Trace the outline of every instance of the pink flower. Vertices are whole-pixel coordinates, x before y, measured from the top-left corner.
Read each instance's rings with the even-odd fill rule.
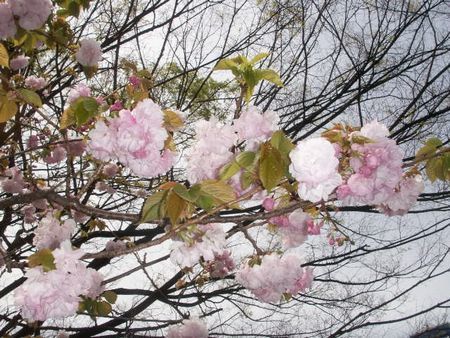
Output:
[[[33,223],[36,219],[35,212],[36,212],[36,208],[31,204],[27,205],[26,205],[20,209],[24,217],[24,222],[29,224]]]
[[[10,68],[13,70],[18,70],[27,67],[29,63],[29,57],[22,55],[20,55],[10,60]]]
[[[197,264],[201,256],[208,261],[214,260],[215,254],[222,254],[226,243],[225,232],[220,224],[207,224],[205,225],[199,225],[196,234],[195,232],[196,237],[190,239],[192,243],[188,243],[180,241],[174,241],[172,247],[170,257],[173,263],[177,264],[182,267],[189,267]]]
[[[86,146],[86,144],[82,141],[71,141],[66,143],[65,142],[64,146],[66,150],[70,155],[71,156],[80,156],[84,153]]]
[[[390,216],[398,215],[402,215],[406,214],[409,210],[415,203],[419,195],[423,192],[424,188],[422,177],[419,175],[415,175],[415,176],[403,178],[399,185],[395,190],[393,194],[382,204],[380,206],[381,211],[386,214]]]
[[[292,150],[289,156],[292,162],[289,168],[290,172],[299,183],[298,193],[301,198],[315,203],[321,200],[326,201],[335,188],[341,184],[342,180],[338,170],[338,166],[339,162],[335,155],[335,150],[332,144],[324,138],[313,138],[298,143],[295,149]]]
[[[234,121],[234,125],[233,126],[240,140],[247,140],[247,149],[252,150],[256,150],[258,143],[264,141],[270,137],[274,131],[278,129],[279,117],[274,111],[267,111],[262,114],[258,107],[254,106],[250,106],[242,111],[240,117]]]
[[[33,239],[33,245],[35,245],[37,249],[41,249],[45,248],[54,249],[58,247],[64,241],[70,239],[71,235],[74,231],[76,226],[75,221],[71,219],[66,220],[62,224],[59,220],[55,218],[50,211],[39,223],[35,231],[35,235]]]
[[[98,63],[102,58],[102,52],[100,44],[96,40],[92,39],[85,39],[80,42],[80,47],[76,54],[76,60],[82,65],[88,67],[94,67],[98,65]]]
[[[70,90],[69,94],[68,95],[68,101],[70,104],[77,100],[80,97],[90,97],[91,95],[91,90],[87,85],[80,83]]]
[[[108,177],[112,177],[116,175],[118,172],[119,168],[116,164],[112,163],[107,163],[109,164],[105,165],[102,171],[102,173]]]
[[[181,326],[174,326],[170,327],[165,337],[166,338],[208,338],[208,330],[205,323],[196,318],[190,319],[184,319]]]
[[[115,240],[111,240],[106,243],[105,250],[108,251],[112,252],[119,251],[126,249],[127,247],[125,242],[121,240],[113,241]]]
[[[129,80],[130,84],[131,84],[136,87],[137,86],[139,86],[141,82],[141,80],[138,76],[134,75],[133,75],[129,77]]]
[[[0,181],[2,189],[6,192],[12,194],[17,193],[21,194],[26,187],[26,183],[23,178],[22,174],[18,167],[12,167],[4,171],[4,176],[6,176],[6,178],[1,178],[0,176]]]
[[[6,39],[14,37],[16,33],[17,29],[14,20],[13,14],[10,5],[7,3],[0,3],[0,39]]]
[[[88,147],[93,156],[101,160],[117,160],[129,168],[137,175],[145,177],[154,177],[167,171],[171,167],[174,160],[174,154],[170,151],[164,149],[168,134],[163,125],[163,114],[161,108],[150,99],[139,102],[133,111],[124,110],[120,111],[119,116],[109,120],[109,126],[101,121],[97,123],[96,128],[89,133],[90,140]]]
[[[114,104],[110,106],[110,111],[119,111],[123,109],[123,105],[121,101],[117,100]]]
[[[33,30],[41,28],[44,24],[51,13],[53,6],[51,0],[9,0],[13,14],[19,18],[18,22],[20,26],[26,30]]]
[[[31,135],[28,140],[27,143],[27,147],[28,149],[32,149],[38,147],[39,138],[35,135]]]
[[[103,278],[98,272],[90,268],[86,268],[85,264],[79,260],[85,253],[80,250],[72,250],[70,243],[71,242],[67,241],[61,244],[61,248],[53,251],[53,255],[55,260],[56,270],[52,270],[48,272],[44,272],[41,266],[29,269],[26,274],[27,280],[20,286],[16,290],[14,294],[14,303],[20,308],[22,316],[27,319],[43,321],[50,318],[54,319],[67,317],[75,314],[78,309],[79,302],[81,301],[80,295],[82,295],[93,298],[97,297],[103,290],[102,282]]]
[[[47,86],[47,82],[44,78],[40,77],[37,77],[33,75],[28,77],[25,80],[25,85],[29,88],[35,90],[40,90],[46,87]]]
[[[235,265],[231,255],[230,251],[226,250],[221,253],[214,253],[214,260],[208,263],[206,270],[210,272],[211,277],[216,278],[223,278],[229,274],[235,267]]]
[[[311,272],[301,267],[301,260],[295,255],[289,254],[282,257],[272,254],[263,257],[260,265],[255,265],[251,268],[247,263],[236,273],[235,280],[255,295],[259,300],[271,303],[279,301],[283,293],[289,293],[293,295],[303,291],[311,286],[312,276]]]
[[[386,137],[388,132],[386,127],[375,121],[363,127],[360,132],[352,134],[352,138],[362,136],[371,140],[373,142],[362,144],[353,144],[351,149],[358,154],[350,159],[350,165],[354,172],[348,179],[345,185],[338,190],[338,197],[347,201],[357,202],[372,205],[384,203],[394,192],[394,190],[400,181],[402,176],[402,161],[403,155],[401,150],[394,141]]]
[[[54,164],[58,163],[62,161],[66,158],[67,154],[66,150],[61,145],[57,145],[51,152],[50,155],[49,155],[44,158],[43,159],[45,163],[50,164]]]
[[[275,202],[273,198],[268,197],[266,198],[265,198],[262,204],[263,208],[267,211],[271,211],[273,210],[275,206]]]
[[[214,117],[207,121],[198,121],[195,126],[196,135],[194,139],[194,143],[186,155],[187,164],[186,168],[187,178],[192,183],[196,183],[202,180],[217,178],[219,169],[234,157],[230,150],[237,140],[237,136],[234,132],[232,127],[220,124],[218,120]]]

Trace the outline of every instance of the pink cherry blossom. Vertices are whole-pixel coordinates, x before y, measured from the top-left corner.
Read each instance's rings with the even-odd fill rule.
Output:
[[[362,128],[360,132],[355,132],[352,137],[362,136],[371,140],[371,142],[362,144],[353,143],[352,148],[356,155],[350,159],[350,165],[354,173],[348,178],[346,183],[339,188],[337,193],[338,197],[349,203],[362,203],[372,205],[383,204],[394,192],[394,190],[402,178],[402,163],[403,153],[400,148],[394,141],[387,138],[388,131],[386,127],[375,120]]]
[[[121,240],[113,241],[115,240],[111,240],[107,242],[105,246],[105,250],[108,251],[112,252],[119,251],[126,249],[127,247],[125,242]]]
[[[105,165],[102,171],[102,173],[108,177],[112,177],[116,175],[118,173],[119,167],[114,163],[109,163]]]
[[[231,255],[230,251],[226,250],[221,253],[214,253],[214,260],[209,262],[206,266],[206,270],[209,271],[212,278],[223,278],[229,274],[235,267],[235,265]]]
[[[278,129],[279,116],[273,111],[267,111],[262,114],[258,107],[254,106],[250,106],[242,111],[240,117],[234,121],[234,128],[240,140],[247,140],[247,150],[256,150],[257,145],[261,142],[264,141],[270,137],[274,131]]]
[[[12,167],[4,171],[3,175],[1,175],[5,177],[0,177],[0,185],[4,192],[15,194],[13,193],[23,193],[23,191],[26,187],[26,183],[23,178],[21,171],[18,167]]]
[[[14,37],[16,33],[17,29],[14,20],[13,14],[9,3],[0,3],[0,39],[6,39]]]
[[[186,155],[187,164],[186,171],[188,179],[192,184],[206,179],[212,179],[217,178],[219,170],[223,165],[230,161],[233,156],[231,148],[237,140],[237,136],[231,126],[221,124],[216,118],[212,117],[209,121],[200,121],[196,123],[195,128],[196,135],[194,139],[194,143]]]
[[[81,83],[79,84],[78,84],[69,91],[68,97],[68,101],[70,104],[77,100],[80,97],[90,97],[91,95],[91,89],[86,85]]]
[[[33,239],[33,244],[38,249],[48,248],[53,250],[58,247],[64,241],[70,239],[71,235],[74,231],[76,226],[75,221],[71,219],[66,220],[62,223],[57,219],[54,216],[50,211],[39,223],[35,231],[35,235]]]
[[[26,205],[20,209],[24,217],[24,222],[30,224],[36,221],[36,215],[35,217],[36,209],[32,204],[28,204],[30,205]]]
[[[47,85],[47,81],[43,78],[32,75],[32,76],[27,77],[25,80],[25,85],[29,88],[35,90],[40,90],[46,87]]]
[[[267,211],[271,211],[273,210],[275,206],[275,202],[273,198],[268,197],[264,199],[262,204],[263,208]]]
[[[69,155],[74,157],[79,156],[81,156],[84,152],[86,148],[86,144],[82,141],[71,141],[64,144],[64,147]]]
[[[150,99],[139,102],[133,111],[125,110],[120,111],[119,116],[115,118],[110,119],[108,125],[101,121],[96,124],[96,128],[89,133],[90,140],[88,144],[88,149],[97,159],[104,160],[117,160],[129,168],[137,175],[145,177],[153,177],[163,173],[170,169],[174,160],[174,153],[164,149],[168,134],[163,125],[163,114],[161,108]]]
[[[26,274],[27,280],[20,286],[16,290],[14,294],[14,303],[20,308],[22,316],[27,319],[43,321],[50,318],[55,319],[67,317],[75,314],[78,309],[79,302],[81,301],[80,294],[92,298],[96,298],[104,289],[102,285],[103,278],[101,274],[90,268],[86,268],[85,264],[79,260],[85,253],[81,250],[72,250],[70,242],[66,241],[61,244],[61,248],[53,251],[53,253],[56,269],[46,272],[40,266],[29,269]]]
[[[402,215],[406,214],[411,207],[415,204],[419,195],[423,192],[424,188],[422,177],[419,175],[413,175],[415,176],[406,177],[402,179],[398,187],[394,191],[392,195],[386,200],[380,206],[381,211],[389,216]]]
[[[226,235],[221,225],[219,224],[207,224],[205,225],[199,225],[194,237],[189,240],[192,242],[178,241],[174,241],[172,247],[170,257],[173,263],[177,264],[182,267],[189,267],[198,263],[201,256],[207,261],[214,260],[215,254],[222,254],[224,250],[226,242]]]
[[[52,149],[50,154],[47,156],[43,158],[44,162],[48,164],[54,164],[58,163],[62,161],[66,158],[67,154],[67,153],[63,146],[59,145],[58,145]]]
[[[18,70],[27,67],[29,63],[29,57],[28,57],[24,55],[20,55],[10,60],[10,68],[13,70]]]
[[[191,319],[187,319],[183,320],[182,324],[175,326],[171,326],[167,332],[165,338],[208,338],[208,330],[204,322],[196,318]]]
[[[284,292],[294,295],[300,292],[304,292],[306,288],[310,288],[312,280],[312,272],[301,267],[301,261],[298,256],[291,254],[287,254],[282,257],[273,254],[262,257],[261,264],[250,267],[247,263],[236,273],[235,280],[251,292],[260,300],[264,302],[274,303],[279,301]]]
[[[293,149],[289,155],[292,163],[289,168],[290,172],[299,183],[298,193],[301,198],[313,202],[318,202],[321,200],[327,200],[332,191],[341,184],[342,180],[340,175],[337,170],[339,162],[335,155],[335,150],[332,144],[324,138],[312,138],[298,143],[295,149]]]
[[[102,52],[100,44],[96,40],[92,39],[85,39],[80,42],[80,47],[76,54],[76,60],[82,65],[88,67],[94,67],[98,65],[98,63],[102,58]]]
[[[123,103],[121,101],[117,100],[114,104],[110,106],[110,110],[113,111],[119,111],[123,109],[124,107],[123,108]]]
[[[51,13],[53,6],[51,0],[9,0],[13,14],[19,18],[18,22],[21,27],[27,30],[33,30],[41,28],[44,24]]]

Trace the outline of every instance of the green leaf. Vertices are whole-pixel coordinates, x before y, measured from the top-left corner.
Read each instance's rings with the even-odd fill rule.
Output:
[[[97,303],[97,309],[98,315],[102,316],[106,316],[110,314],[112,311],[112,307],[110,303],[103,301]]]
[[[0,96],[0,123],[6,122],[7,121],[13,117],[14,117],[18,110],[18,106],[17,106],[16,102],[10,100],[5,96]]]
[[[4,45],[0,43],[0,66],[2,66],[8,68],[9,68],[9,56],[7,50],[4,46]]]
[[[183,127],[184,123],[182,118],[175,112],[171,110],[167,109],[165,110],[164,111],[164,125],[168,130],[173,131],[174,131]]]
[[[90,97],[79,97],[76,101],[72,103],[71,108],[73,109],[76,122],[77,125],[80,126],[84,124],[97,115],[99,106],[98,102],[94,98]]]
[[[102,297],[106,299],[109,303],[114,304],[116,302],[117,298],[117,294],[114,292],[109,290],[102,293]]]
[[[210,196],[202,194],[200,194],[195,203],[196,203],[196,205],[205,210],[208,211],[214,208],[215,204],[214,199]]]
[[[78,18],[80,14],[80,5],[76,2],[78,1],[70,1],[67,8],[68,12],[70,15],[75,17]]]
[[[251,59],[250,63],[253,65],[260,61],[260,60],[264,59],[270,55],[270,53],[260,53],[258,54],[254,57]]]
[[[172,191],[170,191],[167,197],[167,201],[165,205],[166,210],[165,211],[165,215],[169,217],[170,220],[172,225],[173,225],[177,224],[180,217],[187,206],[187,205],[186,201],[179,196],[179,195]]]
[[[42,102],[40,96],[35,92],[31,90],[23,88],[19,88],[21,89],[17,89],[17,93],[18,93],[20,98],[26,103],[36,107],[42,107]]]
[[[236,162],[240,167],[245,169],[253,165],[256,156],[255,152],[249,151],[245,151],[238,154],[235,159]]]
[[[240,177],[240,181],[241,187],[244,191],[245,190],[251,186],[255,181],[255,173],[248,171],[244,171]]]
[[[440,170],[438,168],[440,164],[439,158],[433,158],[429,160],[428,160],[425,167],[426,171],[426,173],[431,182],[433,182],[438,178],[438,174],[436,173]]]
[[[425,145],[437,148],[438,146],[439,148],[442,144],[442,141],[438,138],[436,137],[435,137],[428,139],[425,143]]]
[[[65,129],[71,125],[75,124],[76,123],[75,114],[74,110],[70,107],[63,111],[60,122],[60,129]]]
[[[280,152],[269,143],[268,142],[261,145],[261,153],[259,167],[259,177],[265,189],[269,192],[278,185],[283,176],[284,170],[284,164]]]
[[[219,177],[220,179],[225,181],[227,180],[236,174],[241,170],[241,168],[238,163],[233,160],[232,162],[228,163],[222,167],[219,173]]]
[[[167,196],[169,190],[162,190],[164,191],[159,191],[148,197],[143,207],[141,217],[140,223],[145,223],[153,220],[157,220],[162,218],[165,216],[163,207],[164,205],[163,201]]]
[[[200,183],[202,195],[206,195],[212,197],[216,205],[219,205],[229,203],[236,199],[236,194],[233,188],[229,185],[222,181],[216,180],[206,180]]]
[[[269,69],[259,69],[255,71],[257,75],[258,79],[260,79],[268,81],[280,87],[283,87],[284,85],[278,73],[273,70]]]
[[[174,192],[180,197],[185,200],[193,203],[196,201],[197,197],[198,196],[194,196],[184,185],[178,183],[178,184],[173,187],[172,190]]]
[[[237,69],[238,65],[236,62],[231,59],[222,59],[217,63],[213,69],[214,71],[219,70],[228,70]]]
[[[280,130],[274,132],[270,140],[271,145],[279,151],[286,163],[289,163],[289,154],[295,147],[295,146],[289,138]]]
[[[51,250],[49,249],[42,249],[32,255],[28,257],[28,263],[29,267],[43,266],[44,271],[48,271],[56,269],[56,267],[54,261],[54,257]]]

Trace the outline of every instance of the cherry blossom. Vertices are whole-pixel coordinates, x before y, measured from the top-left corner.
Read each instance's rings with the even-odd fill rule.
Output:
[[[287,254],[281,257],[276,254],[262,256],[261,265],[250,266],[246,263],[236,274],[234,279],[255,295],[260,301],[272,303],[279,301],[284,293],[289,293],[293,295],[303,291],[311,286],[312,280],[312,272],[301,267],[301,261],[298,256],[291,254]]]
[[[161,108],[150,99],[147,99],[138,103],[136,107],[131,111],[127,110],[121,110],[118,117],[114,118],[108,120],[108,125],[101,121],[97,122],[96,127],[89,134],[90,140],[88,144],[88,148],[95,158],[105,161],[113,159],[119,161],[130,169],[137,175],[145,177],[152,177],[164,173],[171,167],[174,160],[174,153],[168,150],[164,149],[168,134],[163,125],[163,114]]]
[[[76,54],[76,60],[82,65],[88,67],[94,67],[98,65],[98,63],[102,58],[102,52],[100,44],[96,40],[92,39],[85,39],[80,42],[80,47]]]
[[[26,183],[23,178],[21,171],[18,167],[12,167],[4,171],[3,176],[5,177],[0,177],[0,185],[3,190],[8,193],[23,193],[23,191],[26,187]]]
[[[207,121],[198,121],[195,126],[196,135],[194,139],[194,143],[186,155],[187,162],[186,169],[187,178],[191,183],[195,183],[205,179],[212,179],[217,177],[219,169],[232,159],[233,154],[230,150],[237,140],[237,136],[231,126],[222,124],[214,117]]]
[[[22,69],[28,66],[29,62],[29,57],[28,57],[24,55],[20,55],[10,60],[10,68],[13,70],[17,70]]]
[[[269,138],[278,128],[279,116],[273,111],[267,111],[263,113],[255,106],[250,106],[242,111],[240,117],[234,121],[234,128],[240,140],[247,140],[247,145],[246,149],[255,151],[259,143]]]
[[[54,164],[58,163],[62,161],[66,158],[67,154],[67,153],[63,146],[59,145],[58,145],[52,149],[50,154],[47,156],[43,158],[44,162],[48,164]]]
[[[292,150],[289,155],[292,162],[289,168],[290,173],[296,178],[299,183],[298,193],[301,198],[313,202],[318,202],[321,200],[327,200],[332,191],[341,184],[342,179],[337,170],[339,162],[335,155],[335,150],[332,144],[324,138],[312,138],[298,143],[295,149]]]
[[[0,39],[6,39],[14,37],[16,33],[17,29],[14,20],[13,14],[10,5],[7,3],[0,3]]]
[[[54,213],[50,212],[39,222],[37,229],[35,231],[35,235],[33,239],[33,243],[37,249],[41,249],[45,248],[54,249],[58,247],[64,241],[70,239],[72,233],[74,232],[76,225],[75,221],[72,219],[68,219],[61,223],[53,214]]]
[[[406,214],[409,210],[416,202],[419,195],[423,192],[424,188],[424,184],[421,175],[416,175],[412,176],[404,177],[399,184],[392,195],[379,206],[382,212],[390,216],[398,215],[402,215]]]
[[[168,338],[208,338],[208,330],[204,322],[196,318],[191,319],[187,319],[183,320],[182,325],[174,326],[170,327],[165,337]]]
[[[116,175],[118,172],[119,168],[116,164],[112,163],[109,163],[105,165],[102,171],[102,173],[108,177],[112,177]]]
[[[27,30],[33,30],[41,28],[44,24],[51,13],[53,6],[51,0],[9,0],[13,14],[19,18],[18,22],[21,27]]]
[[[44,78],[31,75],[25,79],[25,85],[29,88],[35,90],[40,90],[46,87],[47,86],[47,82]]]
[[[235,267],[235,264],[231,256],[231,251],[226,250],[219,254],[220,253],[214,252],[214,260],[207,263],[205,269],[210,272],[210,276],[213,278],[223,278],[229,274]]]
[[[21,286],[17,288],[14,294],[14,300],[16,305],[20,308],[22,316],[27,319],[43,321],[50,318],[55,319],[67,317],[75,314],[81,299],[80,295],[84,295],[92,298],[97,298],[104,288],[101,284],[103,280],[102,275],[95,270],[90,268],[86,268],[85,264],[79,260],[85,253],[81,250],[72,250],[70,241],[62,243],[61,248],[53,251],[54,261],[57,269],[45,272],[41,266],[36,267],[29,269],[26,273],[27,280]]]
[[[73,88],[69,91],[68,97],[68,101],[69,103],[73,103],[75,101],[80,97],[90,97],[91,95],[91,89],[86,85],[82,83],[81,83],[79,84],[78,84]]]
[[[214,260],[215,254],[222,254],[224,250],[226,242],[225,238],[226,234],[220,224],[208,224],[204,225],[199,225],[198,230],[193,233],[194,237],[186,240],[188,241],[174,241],[172,247],[170,257],[173,263],[177,264],[182,267],[189,267],[197,264],[200,258],[202,257],[207,261]]]
[[[355,132],[352,136],[353,138],[362,136],[371,140],[370,142],[362,144],[354,143],[351,148],[357,154],[350,159],[350,165],[354,173],[348,178],[346,184],[340,187],[338,193],[338,197],[348,203],[362,203],[371,205],[375,205],[383,203],[394,193],[394,190],[402,178],[402,162],[403,154],[401,150],[394,141],[387,138],[388,132],[385,126],[375,121],[373,121],[362,128],[360,132]]]

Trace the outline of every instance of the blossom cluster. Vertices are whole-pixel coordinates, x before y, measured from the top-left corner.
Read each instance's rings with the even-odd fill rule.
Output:
[[[72,250],[70,241],[66,241],[61,244],[61,248],[54,250],[53,253],[56,269],[47,272],[40,266],[29,269],[26,273],[27,280],[21,286],[17,288],[14,294],[15,303],[21,310],[22,316],[27,319],[35,321],[43,321],[49,318],[62,318],[76,314],[81,299],[80,295],[95,299],[103,292],[103,286],[101,285],[103,278],[101,274],[92,268],[87,268],[84,263],[80,260],[84,253],[82,250]]]
[[[165,141],[169,135],[163,124],[163,113],[160,107],[150,99],[146,100],[139,102],[133,110],[121,110],[118,117],[111,118],[104,122],[98,121],[94,129],[90,131],[89,136],[88,149],[96,159],[105,161],[112,160],[118,161],[129,168],[137,175],[147,177],[152,177],[165,172],[172,166],[174,159],[174,153],[169,150],[165,149]]]
[[[281,257],[275,254],[262,256],[260,265],[255,265],[251,267],[247,264],[240,268],[234,279],[241,284],[247,289],[251,291],[259,300],[266,302],[278,302],[283,294],[295,295],[300,292],[302,292],[311,287],[313,278],[312,271],[308,268],[301,267],[301,261],[299,257],[293,254],[287,254]]]
[[[102,51],[100,45],[96,40],[92,39],[85,39],[80,42],[80,47],[75,56],[77,61],[82,65],[88,67],[95,67],[102,58]]]
[[[413,179],[403,174],[402,163],[403,153],[395,141],[388,138],[388,131],[386,127],[375,120],[358,130],[346,136],[352,146],[347,153],[342,153],[340,144],[331,142],[322,137],[301,141],[290,154],[291,164],[289,169],[292,175],[299,183],[298,193],[301,198],[313,202],[326,201],[335,190],[337,198],[347,204],[355,204],[360,203],[378,206],[389,215],[405,213],[414,203],[418,196],[423,190],[423,184],[418,176]],[[341,165],[347,161],[348,167]]]
[[[12,167],[7,169],[3,173],[2,177],[0,177],[0,185],[4,192],[11,193],[23,193],[23,192],[27,185],[25,181],[19,168],[17,167]]]
[[[14,37],[17,31],[16,23],[14,17],[18,18],[17,22],[20,27],[26,30],[34,30],[42,27],[52,12],[53,6],[51,0],[8,0],[4,3],[0,3],[0,39],[6,39]]]
[[[196,318],[192,318],[183,320],[182,324],[180,325],[170,327],[166,334],[165,338],[208,338],[208,330],[204,322]]]
[[[272,111],[261,113],[257,107],[251,106],[242,111],[240,117],[234,120],[232,125],[220,124],[216,118],[212,118],[208,121],[198,121],[195,127],[195,134],[194,143],[186,156],[187,160],[186,171],[188,180],[192,183],[207,179],[212,179],[217,178],[220,168],[232,159],[233,155],[232,149],[238,141],[246,141],[246,150],[255,150],[259,142],[268,139],[277,128],[278,120],[278,115]]]
[[[65,241],[70,239],[71,234],[74,232],[76,225],[75,221],[72,219],[68,219],[61,223],[53,214],[54,213],[49,212],[45,217],[41,219],[36,230],[35,231],[35,235],[33,239],[33,245],[35,245],[38,250],[45,248],[52,249],[52,250],[60,246],[61,243]]]
[[[170,257],[172,261],[182,267],[189,267],[198,263],[202,256],[204,260],[209,261],[214,260],[217,255],[222,255],[225,247],[226,241],[225,239],[226,235],[221,224],[206,224],[204,225],[199,225],[193,234],[192,233],[190,238],[183,241],[174,241]]]

